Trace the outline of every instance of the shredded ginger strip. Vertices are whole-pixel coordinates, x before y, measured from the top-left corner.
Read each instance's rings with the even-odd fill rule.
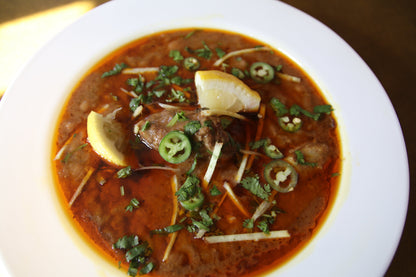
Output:
[[[234,56],[250,53],[258,51],[269,51],[272,49],[262,46],[264,47],[257,47],[245,49],[238,50],[230,52],[225,55],[221,58],[217,60],[214,64],[214,66],[219,66],[226,60]]]
[[[171,221],[171,225],[177,224],[176,223],[177,216],[178,210],[178,202],[176,197],[175,194],[178,189],[178,184],[177,177],[175,174],[172,179],[173,207],[173,209]],[[165,250],[164,255],[162,261],[163,262],[167,261],[167,260],[175,242],[178,234],[178,232],[176,232],[169,234],[170,238],[170,239],[166,249]]]
[[[213,174],[215,170],[217,162],[219,158],[223,144],[222,142],[216,142],[214,146],[213,152],[208,166],[207,170],[203,179],[203,187],[206,189],[208,185],[211,180]]]
[[[122,70],[122,73],[125,74],[139,74],[153,72],[158,72],[159,70],[159,68],[157,67],[146,67],[140,68],[140,67],[138,68],[126,68]]]
[[[230,196],[232,201],[244,216],[249,217],[250,217],[250,215],[249,213],[244,207],[241,203],[238,198],[234,193],[231,187],[228,182],[224,182],[224,185],[223,185],[226,190],[228,195]]]
[[[233,112],[224,110],[214,109],[210,109],[208,110],[203,110],[201,111],[201,115],[208,116],[219,115],[223,115],[228,116],[242,120],[248,120],[246,117],[240,114]]]
[[[82,180],[72,197],[69,203],[70,208],[74,202],[81,193],[84,187],[87,183],[89,179],[95,170],[95,168],[90,167],[88,171]]]
[[[223,243],[227,242],[246,241],[256,241],[266,239],[275,239],[290,238],[290,233],[286,230],[280,230],[276,231],[270,231],[268,235],[262,232],[249,233],[237,234],[225,235],[213,236],[205,237],[204,240],[209,243]]]
[[[296,83],[300,83],[301,81],[302,80],[298,77],[294,76],[279,72],[277,72],[276,75],[282,79],[288,81],[294,82]]]

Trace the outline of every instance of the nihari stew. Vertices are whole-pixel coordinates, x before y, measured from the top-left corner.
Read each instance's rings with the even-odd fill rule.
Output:
[[[251,276],[273,270],[301,250],[321,226],[336,195],[341,165],[341,150],[336,120],[333,116],[333,109],[307,74],[283,54],[267,45],[244,35],[212,29],[180,29],[153,34],[130,43],[107,56],[90,70],[74,89],[61,114],[54,139],[54,168],[61,197],[75,224],[97,249],[130,275],[147,274],[158,276]]]

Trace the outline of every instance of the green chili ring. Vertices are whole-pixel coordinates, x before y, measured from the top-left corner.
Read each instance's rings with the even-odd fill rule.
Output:
[[[283,153],[274,145],[272,144],[266,144],[268,145],[264,145],[263,148],[264,151],[267,156],[273,159],[280,159],[284,157]]]
[[[281,128],[286,131],[289,132],[294,132],[298,131],[301,127],[302,125],[302,121],[300,118],[296,117],[291,120],[290,119],[288,116],[283,116],[278,119],[278,122]]]
[[[266,63],[262,62],[255,62],[250,66],[249,73],[251,78],[255,81],[259,83],[263,83],[264,84],[269,82],[274,79],[275,73],[275,72],[272,66]]]
[[[183,64],[185,68],[186,69],[190,71],[194,71],[196,70],[200,67],[200,63],[197,58],[193,57],[187,57],[186,59],[185,57]]]
[[[194,211],[201,207],[204,201],[204,195],[201,191],[189,199],[187,200],[180,201],[180,203],[184,209],[191,211]]]
[[[298,180],[298,174],[292,165],[282,160],[274,160],[266,165],[264,169],[264,176],[269,185],[278,192],[285,193],[292,191],[296,187]],[[289,183],[282,187],[282,182]],[[290,178],[289,181],[285,182],[287,178]],[[281,176],[277,175],[281,172]]]
[[[171,131],[163,137],[160,143],[159,148],[159,153],[163,159],[170,163],[174,163],[175,164],[183,162],[188,159],[191,153],[192,148],[191,143],[189,139],[183,132],[179,131]]]

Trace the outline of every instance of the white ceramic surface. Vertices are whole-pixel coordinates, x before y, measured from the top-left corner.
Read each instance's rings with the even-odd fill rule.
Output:
[[[161,30],[182,27],[209,27],[236,31],[259,39],[285,53],[307,71],[322,89],[333,106],[341,128],[345,159],[340,192],[331,215],[317,236],[300,254],[272,275],[281,276],[381,276],[387,268],[397,247],[403,227],[407,208],[409,184],[407,157],[402,134],[396,115],[384,90],[372,72],[354,51],[340,38],[329,29],[309,16],[285,4],[271,0],[213,0],[209,1],[191,0],[156,0],[148,1],[126,0],[110,2],[93,10],[63,31],[41,49],[26,65],[14,80],[0,103],[0,257],[11,276],[127,276],[124,272],[102,260],[91,247],[80,240],[60,208],[52,178],[50,157],[52,137],[59,111],[72,88],[87,70],[102,57],[116,48],[142,35]]]

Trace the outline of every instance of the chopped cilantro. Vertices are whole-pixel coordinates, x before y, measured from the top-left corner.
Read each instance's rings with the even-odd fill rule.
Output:
[[[275,112],[278,117],[282,116],[288,113],[289,110],[287,108],[280,100],[274,97],[270,100],[270,104],[272,108]]]
[[[139,95],[139,97],[132,98],[129,103],[130,110],[133,112],[137,109],[137,107],[141,105],[144,101],[144,97],[143,95]]]
[[[179,122],[182,121],[188,120],[188,119],[185,115],[183,111],[179,111],[181,112],[177,112],[168,123],[166,126],[168,127],[172,127],[173,126],[179,121]]]
[[[213,219],[209,216],[207,211],[206,210],[201,210],[199,213],[200,218],[201,216],[201,220],[199,221],[193,218],[191,219],[194,226],[201,230],[209,231],[211,226],[214,224]]]
[[[299,150],[297,150],[295,151],[296,159],[297,163],[301,165],[305,165],[314,167],[318,165],[315,163],[307,162],[304,157],[303,153]]]
[[[257,149],[261,147],[268,146],[266,145],[270,144],[270,140],[266,138],[262,139],[261,139],[257,141],[253,142],[250,143],[251,149]]]
[[[171,92],[170,97],[165,101],[169,102],[173,102],[176,101],[180,103],[185,102],[187,100],[183,92],[182,91],[176,90],[173,88],[171,88]]]
[[[120,178],[125,178],[131,175],[132,173],[132,171],[131,166],[127,166],[127,167],[120,169],[117,173],[117,177]]]
[[[251,219],[245,219],[243,222],[243,227],[248,229],[252,229],[254,226],[254,220],[250,218]]]
[[[221,125],[223,129],[225,129],[232,123],[232,119],[223,117],[221,117],[220,120]]]
[[[224,56],[225,56],[226,52],[221,49],[222,48],[217,47],[215,50],[218,57],[221,58]]]
[[[333,109],[331,105],[319,105],[314,107],[314,113],[323,114],[323,113],[328,114],[333,111]]]
[[[116,249],[129,249],[139,244],[139,240],[138,236],[130,235],[132,236],[123,236],[123,237],[118,239],[116,243],[113,244],[113,248]]]
[[[121,64],[116,64],[113,68],[112,70],[105,72],[102,74],[101,78],[103,78],[118,74],[125,68],[128,66],[124,63],[119,63]]]
[[[199,183],[200,181],[197,177],[193,175],[189,175],[182,186],[180,188],[175,194],[177,197],[179,201],[183,201],[188,200],[195,195],[200,191]]]
[[[206,120],[206,122],[205,120],[203,124],[205,128],[206,127],[207,127],[212,130],[213,128],[213,124],[212,120]]]
[[[269,234],[270,233],[268,221],[265,219],[260,221],[259,221],[257,225],[258,228],[266,234]]]
[[[210,190],[210,194],[213,196],[217,196],[222,194],[220,190],[214,185]]]
[[[126,260],[129,264],[128,275],[131,276],[136,276],[138,272],[140,274],[146,274],[150,272],[154,267],[152,262],[147,263],[147,261],[150,257],[152,253],[152,249],[149,246],[147,242],[139,240],[138,236],[126,236],[119,238],[117,242],[113,244],[113,248],[116,249],[126,250],[125,256]],[[139,272],[140,266],[141,268]]]
[[[126,206],[125,211],[127,211],[132,212],[133,210],[134,209],[139,207],[140,203],[136,198],[135,198],[131,199],[131,200],[128,206]]]
[[[186,227],[182,224],[174,224],[176,225],[172,225],[159,229],[152,230],[151,232],[152,236],[154,234],[161,235],[165,235],[176,232],[181,230]]]
[[[201,123],[199,121],[195,120],[193,121],[191,121],[184,126],[184,130],[185,134],[190,135],[192,135],[196,133],[201,127]]]
[[[194,33],[198,31],[198,29],[196,29],[190,32],[186,35],[185,34],[184,39],[188,39],[189,38],[193,35],[196,34]]]
[[[251,192],[251,193],[264,200],[267,200],[270,195],[271,189],[269,185],[264,185],[264,187],[260,184],[259,177],[257,174],[256,176],[252,177],[247,177],[242,180],[241,183],[243,187]]]
[[[155,265],[151,262],[148,263],[140,269],[139,274],[140,275],[144,275],[149,273],[153,270],[154,266]]]
[[[195,170],[197,163],[197,159],[199,156],[199,154],[197,154],[196,156],[195,154],[194,160],[192,164],[190,169],[185,173],[188,175],[189,175]]]
[[[184,58],[181,54],[179,50],[171,50],[169,54],[169,58],[170,56],[174,61],[179,62],[183,60]]]
[[[151,123],[148,121],[146,121],[145,124],[144,123],[141,129],[141,131],[145,131],[150,127]]]
[[[203,42],[203,48],[197,49],[196,48],[195,52],[197,55],[198,56],[204,58],[208,60],[212,57],[212,53],[211,49],[207,46],[205,42]]]

